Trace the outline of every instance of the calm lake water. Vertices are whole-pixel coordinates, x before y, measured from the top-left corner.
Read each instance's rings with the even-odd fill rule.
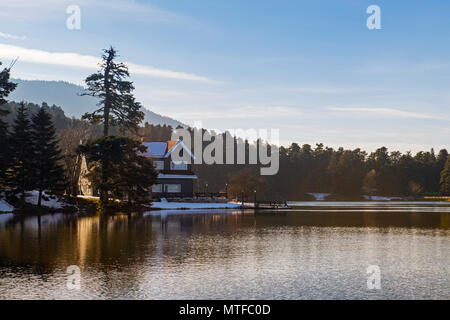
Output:
[[[439,203],[369,202],[334,203],[330,202],[297,202],[295,209],[257,214],[252,211],[157,211],[140,215],[120,215],[104,217],[77,217],[59,214],[37,217],[21,217],[8,214],[0,215],[0,299],[270,299],[450,299],[450,204]],[[379,266],[381,273],[381,289],[369,290],[367,286],[367,268],[371,265]],[[67,266],[75,265],[80,268],[80,290],[68,289]]]

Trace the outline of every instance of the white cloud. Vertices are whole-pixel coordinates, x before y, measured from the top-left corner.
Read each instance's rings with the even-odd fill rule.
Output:
[[[421,73],[426,72],[439,71],[443,71],[447,72],[447,70],[450,66],[450,62],[446,61],[423,62],[411,63],[407,63],[395,61],[390,63],[386,62],[382,63],[384,64],[376,63],[361,66],[359,71],[366,73],[381,74],[391,74],[396,73],[407,74],[420,72]]]
[[[122,17],[128,17],[132,16],[134,21],[138,20],[153,23],[181,23],[184,25],[197,25],[200,23],[194,19],[177,13],[162,9],[149,3],[142,3],[135,0],[79,0],[75,1],[67,0],[0,0],[0,16],[11,18],[17,18],[29,20],[53,20],[61,14],[65,15],[65,8],[70,5],[79,5],[83,14],[91,15],[100,18],[111,17],[111,15],[115,15],[116,20]]]
[[[324,87],[294,87],[290,88],[287,88],[284,90],[295,93],[316,94],[341,94],[352,93],[357,91],[359,90],[353,89],[340,88]]]
[[[12,45],[0,44],[0,58],[13,60],[12,59],[19,57],[19,62],[22,61],[33,63],[54,65],[90,69],[97,69],[101,58],[69,52],[51,52],[40,50],[26,48]],[[214,80],[194,74],[155,68],[155,67],[125,62],[128,65],[130,73],[140,75],[163,78],[194,81],[208,83],[217,83]]]
[[[365,114],[368,116],[373,116],[375,115],[387,117],[404,118],[422,119],[443,120],[450,120],[448,117],[437,115],[421,113],[418,113],[388,108],[377,108],[355,107],[330,107],[329,110],[344,112],[361,114]]]
[[[189,112],[177,112],[177,116],[187,120],[196,120],[219,119],[265,119],[269,120],[278,119],[283,119],[296,117],[297,118],[304,116],[304,113],[300,110],[294,107],[276,106],[245,106],[241,107],[227,108],[226,113],[221,109],[216,111],[208,110],[202,110],[194,111],[191,107]]]
[[[24,36],[20,36],[6,33],[0,32],[0,37],[3,38],[17,40],[25,40],[28,39]]]

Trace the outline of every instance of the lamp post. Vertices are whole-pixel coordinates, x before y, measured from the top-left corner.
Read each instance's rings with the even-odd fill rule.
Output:
[[[226,197],[228,200],[228,183],[226,183],[225,188]]]
[[[257,205],[256,193],[256,190],[254,190],[254,205],[255,209]]]

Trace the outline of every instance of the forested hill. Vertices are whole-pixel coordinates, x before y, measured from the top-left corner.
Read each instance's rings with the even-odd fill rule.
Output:
[[[85,112],[92,112],[96,106],[97,99],[89,96],[79,96],[84,90],[84,87],[67,82],[59,81],[25,80],[17,79],[11,80],[18,84],[16,90],[11,93],[8,100],[17,101],[25,101],[38,104],[45,102],[50,105],[54,105],[63,106],[65,114],[69,117],[73,117],[80,118]],[[148,122],[155,125],[169,125],[175,128],[180,125],[185,126],[184,124],[176,120],[153,112],[144,108],[145,116],[144,123]]]

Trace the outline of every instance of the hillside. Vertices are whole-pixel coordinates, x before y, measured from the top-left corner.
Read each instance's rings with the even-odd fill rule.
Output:
[[[82,96],[78,95],[85,89],[81,86],[66,82],[60,81],[23,80],[19,79],[13,79],[14,82],[18,83],[17,89],[10,95],[8,99],[14,101],[25,101],[40,104],[45,101],[50,105],[55,105],[62,106],[66,115],[70,117],[80,118],[84,113],[94,110],[98,99],[87,96]],[[169,125],[173,127],[182,126],[186,125],[174,119],[157,114],[144,108],[145,116],[144,122],[148,122],[155,125]]]

